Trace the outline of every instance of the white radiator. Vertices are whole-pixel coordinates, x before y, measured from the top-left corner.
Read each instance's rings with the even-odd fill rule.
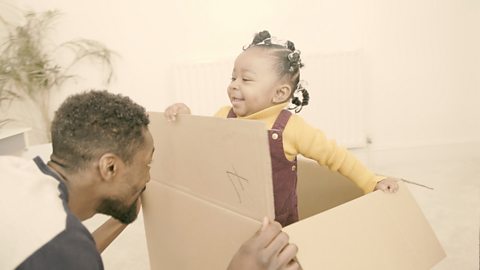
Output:
[[[307,81],[310,95],[310,104],[299,113],[307,122],[325,132],[328,138],[334,139],[341,145],[349,148],[366,147],[366,141],[364,105],[366,91],[365,90],[364,61],[362,51],[354,51],[331,54],[304,55],[302,60],[306,64],[302,71],[302,79]],[[176,102],[180,101],[189,105],[193,113],[199,115],[213,115],[221,106],[229,105],[226,90],[230,80],[233,66],[233,60],[224,60],[199,63],[176,64],[173,68],[173,82],[172,101]]]
[[[340,144],[348,148],[366,147],[365,112],[365,96],[367,92],[365,86],[365,65],[362,51],[354,51],[331,54],[326,54],[308,55],[304,57],[305,66],[302,72],[303,79],[307,80],[310,97],[310,104],[303,109],[300,113],[307,121],[316,127],[324,131],[328,137],[336,140]]]
[[[183,102],[189,106],[193,114],[199,115],[212,116],[222,107],[230,104],[227,94],[227,88],[231,79],[234,60],[217,61],[196,63],[185,63],[174,65],[173,70],[173,92],[171,90],[173,102]]]

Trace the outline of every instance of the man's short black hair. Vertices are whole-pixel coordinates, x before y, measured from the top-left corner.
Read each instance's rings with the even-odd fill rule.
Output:
[[[83,93],[72,95],[65,100],[55,114],[51,129],[52,138],[53,156],[58,159],[67,169],[75,171],[82,169],[91,161],[106,153],[112,153],[120,157],[124,162],[129,163],[133,158],[139,147],[145,143],[144,132],[148,127],[149,119],[144,108],[133,102],[130,98],[117,94],[113,94],[106,91],[89,91]]]

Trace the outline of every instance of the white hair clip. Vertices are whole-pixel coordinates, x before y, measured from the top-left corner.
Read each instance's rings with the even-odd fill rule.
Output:
[[[291,102],[291,106],[289,106],[288,110],[294,110],[296,114],[297,113],[298,113],[302,110],[303,106],[309,105],[309,101],[310,97],[308,92],[306,88],[304,87],[308,85],[307,84],[306,81],[301,80],[297,85],[297,86],[293,93]]]
[[[290,72],[294,72],[296,67],[301,68],[302,64],[301,63],[301,57],[300,59],[301,52],[298,50],[296,50],[288,54],[288,59],[291,65],[289,69]]]
[[[264,45],[267,46],[276,45],[281,46],[287,49],[289,49],[288,46],[288,40],[279,39],[275,37],[269,37],[271,38],[267,38],[262,41],[258,43],[252,43],[247,46],[244,46],[244,49],[247,49],[251,47]]]

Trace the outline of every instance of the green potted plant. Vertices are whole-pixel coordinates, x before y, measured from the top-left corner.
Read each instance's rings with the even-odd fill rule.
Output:
[[[30,127],[32,131],[30,140],[32,144],[50,142],[50,119],[49,115],[51,95],[56,91],[61,90],[62,85],[78,76],[71,69],[84,59],[94,59],[96,64],[101,64],[106,67],[105,81],[107,85],[112,80],[113,72],[112,57],[116,54],[99,42],[87,39],[78,39],[65,42],[57,46],[49,42],[48,35],[55,21],[61,14],[57,11],[47,11],[40,13],[29,12],[25,14],[21,23],[11,23],[0,17],[0,25],[5,25],[6,33],[0,43],[0,128],[4,128],[10,124]],[[58,59],[60,54],[65,58],[65,49],[70,51],[67,64],[59,64]]]

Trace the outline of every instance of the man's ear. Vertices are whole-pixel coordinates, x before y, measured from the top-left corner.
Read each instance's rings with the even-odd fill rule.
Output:
[[[106,153],[100,157],[98,164],[99,168],[99,172],[103,180],[107,181],[111,181],[118,173],[119,168],[121,165],[121,161],[118,156],[115,155],[111,153]]]
[[[290,96],[291,96],[292,90],[291,86],[288,84],[282,84],[278,86],[278,87],[275,91],[272,101],[274,104],[278,104],[283,103],[289,100]]]

